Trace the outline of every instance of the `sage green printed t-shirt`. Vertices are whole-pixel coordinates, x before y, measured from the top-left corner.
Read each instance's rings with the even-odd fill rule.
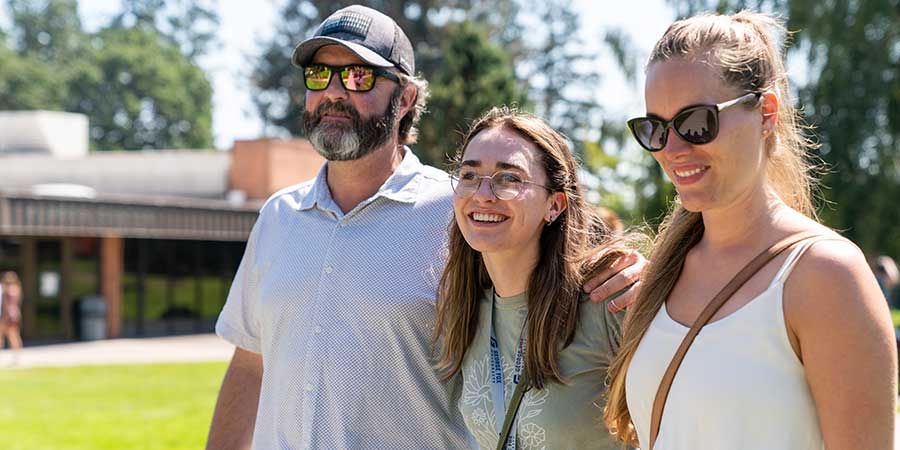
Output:
[[[602,405],[598,405],[598,398],[604,393],[607,370],[619,346],[622,315],[609,313],[605,304],[583,301],[579,304],[576,329],[573,342],[559,353],[559,366],[567,384],[547,383],[543,390],[531,389],[524,396],[517,415],[517,448],[523,450],[597,449],[621,449],[621,445],[613,441],[602,421]],[[497,420],[502,424],[503,418],[495,418],[491,392],[490,327],[492,291],[488,289],[480,302],[478,329],[462,363],[463,391],[458,403],[466,424],[482,450],[495,450],[498,441]],[[516,351],[527,311],[527,292],[517,296],[504,298],[498,297],[492,314],[503,367],[505,400],[508,405],[515,389],[512,379]]]

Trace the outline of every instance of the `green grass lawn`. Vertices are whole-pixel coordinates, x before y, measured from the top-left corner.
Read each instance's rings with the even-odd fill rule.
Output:
[[[895,328],[900,328],[900,309],[891,309],[891,313],[893,322]]]
[[[4,450],[45,450],[202,449],[205,443],[217,393],[228,364],[218,363],[80,367],[12,370],[0,370],[0,436]]]

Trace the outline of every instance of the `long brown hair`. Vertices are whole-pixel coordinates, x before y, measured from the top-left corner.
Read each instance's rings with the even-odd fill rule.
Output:
[[[769,185],[789,207],[815,218],[812,200],[813,166],[806,152],[815,145],[805,136],[797,111],[792,102],[779,38],[787,38],[787,32],[780,20],[764,14],[743,11],[732,15],[701,15],[677,21],[671,25],[653,49],[648,65],[676,58],[705,58],[720,70],[724,81],[727,85],[754,92],[773,92],[781,101],[774,131],[763,143],[767,156],[766,174]],[[700,213],[687,211],[677,200],[662,224],[650,255],[651,262],[642,277],[641,289],[634,305],[629,307],[624,324],[622,345],[610,369],[608,396],[604,416],[607,426],[616,437],[628,444],[639,445],[627,405],[625,387],[627,369],[646,331],[678,280],[687,254],[703,238],[704,226]]]
[[[557,219],[543,229],[540,238],[538,262],[529,279],[528,292],[528,316],[525,331],[527,338],[524,370],[529,376],[534,386],[540,389],[548,382],[564,382],[558,363],[558,352],[570,343],[574,336],[578,304],[581,297],[581,285],[590,268],[607,265],[622,253],[612,249],[594,264],[587,264],[586,249],[602,242],[608,242],[606,229],[586,205],[577,178],[577,165],[565,137],[536,116],[505,107],[494,107],[473,123],[457,153],[456,160],[460,160],[469,142],[482,131],[501,127],[515,132],[535,145],[541,155],[541,164],[547,175],[549,191],[565,193],[567,206]],[[486,289],[492,285],[480,253],[471,248],[465,240],[454,217],[449,226],[449,259],[440,281],[436,323],[433,341],[441,349],[437,366],[445,381],[459,372],[465,354],[475,335],[479,319],[479,302]]]

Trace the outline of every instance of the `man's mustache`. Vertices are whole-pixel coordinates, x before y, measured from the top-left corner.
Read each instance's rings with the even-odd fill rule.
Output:
[[[345,103],[341,102],[323,101],[316,109],[314,113],[314,118],[315,124],[319,123],[325,114],[330,114],[343,115],[349,117],[355,122],[359,120],[359,114],[353,107]]]

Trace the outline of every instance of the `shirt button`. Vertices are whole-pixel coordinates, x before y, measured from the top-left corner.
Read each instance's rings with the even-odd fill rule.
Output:
[[[314,334],[318,335],[321,334],[322,330],[323,329],[319,326],[315,326],[313,332],[314,330]]]
[[[324,270],[325,272],[325,273],[329,274],[333,272],[333,268],[330,266],[326,266]]]
[[[305,391],[308,392],[312,392],[314,390],[314,386],[311,384],[307,384],[305,387]]]

